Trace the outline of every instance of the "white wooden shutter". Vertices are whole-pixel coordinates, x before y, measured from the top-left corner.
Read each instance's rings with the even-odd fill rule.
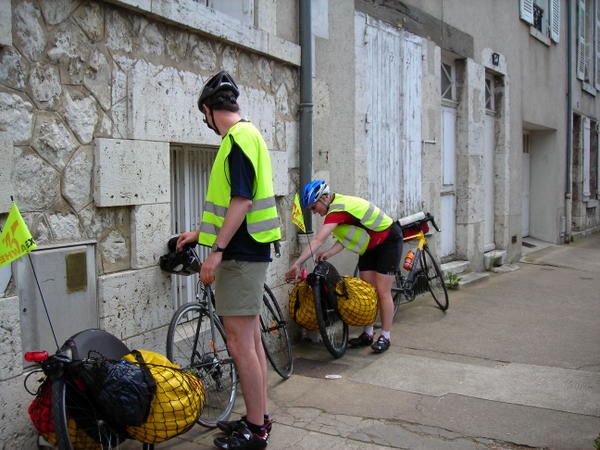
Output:
[[[583,197],[590,197],[590,134],[591,129],[590,124],[590,119],[586,117],[583,120],[583,156],[582,161],[583,177]]]
[[[560,0],[550,0],[550,17],[549,15],[550,23],[550,34],[551,38],[555,43],[559,43],[560,33]]]
[[[577,31],[577,46],[576,51],[577,63],[577,78],[581,80],[585,80],[585,67],[586,63],[585,50],[585,0],[577,0],[577,18],[578,22]]]
[[[596,89],[600,90],[600,4],[596,1],[595,8],[595,31],[594,48],[593,53],[595,60],[595,71],[594,82]]]
[[[533,8],[534,0],[520,0],[520,18],[525,21],[531,25],[533,25],[534,20],[533,13]]]
[[[597,182],[597,186],[596,195],[599,200],[600,198],[600,136],[598,136],[596,140],[597,144],[596,154],[597,166],[596,171],[597,169],[596,178]],[[596,126],[598,127],[598,122]]]

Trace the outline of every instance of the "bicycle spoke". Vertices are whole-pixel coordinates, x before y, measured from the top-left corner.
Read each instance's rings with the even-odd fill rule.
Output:
[[[230,413],[235,400],[237,388],[237,377],[234,365],[227,349],[222,326],[215,315],[215,341],[212,337],[211,322],[204,307],[197,303],[182,306],[176,313],[170,325],[167,340],[167,357],[173,362],[183,367],[194,371],[201,378],[206,394],[206,399],[202,413],[198,420],[202,424],[208,426],[216,426],[217,420],[224,420]]]
[[[263,296],[263,303],[261,307],[260,318],[263,348],[268,359],[274,369],[282,378],[287,379],[291,374],[293,370],[293,362],[292,349],[287,330],[287,322],[283,320],[282,313],[275,297],[270,289],[265,285]]]

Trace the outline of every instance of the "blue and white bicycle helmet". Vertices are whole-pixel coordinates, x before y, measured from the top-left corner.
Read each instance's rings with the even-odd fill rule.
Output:
[[[318,201],[323,195],[328,195],[330,192],[329,186],[327,184],[324,180],[315,180],[308,183],[304,188],[301,200],[302,207],[307,207]]]

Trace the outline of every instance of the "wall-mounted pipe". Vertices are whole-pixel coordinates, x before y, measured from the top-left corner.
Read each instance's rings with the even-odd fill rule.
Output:
[[[301,55],[300,80],[300,173],[300,190],[311,180],[312,174],[312,147],[313,137],[312,118],[313,114],[312,91],[312,31],[311,8],[311,0],[300,0],[300,13],[299,15]],[[304,210],[304,219],[307,233],[312,232],[312,220],[310,211]]]
[[[567,106],[566,149],[566,169],[565,177],[566,181],[565,190],[565,196],[564,200],[565,204],[564,229],[562,223],[560,232],[563,239],[566,239],[571,221],[572,173],[572,164],[571,166],[573,141],[572,130],[573,119],[572,76],[573,69],[572,58],[572,47],[573,31],[572,16],[573,2],[569,1],[567,3]]]

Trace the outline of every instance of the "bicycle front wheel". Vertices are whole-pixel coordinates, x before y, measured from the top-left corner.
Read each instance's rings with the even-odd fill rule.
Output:
[[[61,450],[96,449],[117,449],[126,438],[119,435],[102,416],[89,397],[73,383],[64,378],[58,378],[52,382],[52,414],[57,442],[57,447]]]
[[[342,357],[347,348],[348,342],[348,325],[342,321],[336,309],[329,306],[327,301],[327,297],[322,293],[322,282],[318,277],[312,287],[315,304],[316,315],[320,333],[327,350],[336,358]]]
[[[215,427],[218,421],[224,420],[230,415],[235,402],[237,391],[237,375],[233,361],[227,349],[224,330],[217,316],[213,316],[213,321],[215,336],[214,342],[211,335],[211,319],[203,307],[197,303],[189,303],[181,306],[175,313],[170,323],[167,338],[167,358],[184,369],[190,369],[199,376],[204,386],[206,398],[203,409],[198,419],[199,424],[209,427]]]
[[[446,311],[449,306],[449,298],[442,271],[427,246],[425,246],[421,255],[421,266],[427,278],[428,289],[438,306],[442,311]]]
[[[269,287],[265,283],[263,295],[263,303],[261,307],[260,318],[262,344],[267,358],[274,369],[284,380],[291,376],[293,369],[293,361],[292,350],[287,328],[287,322],[283,320],[281,309],[274,295]]]

